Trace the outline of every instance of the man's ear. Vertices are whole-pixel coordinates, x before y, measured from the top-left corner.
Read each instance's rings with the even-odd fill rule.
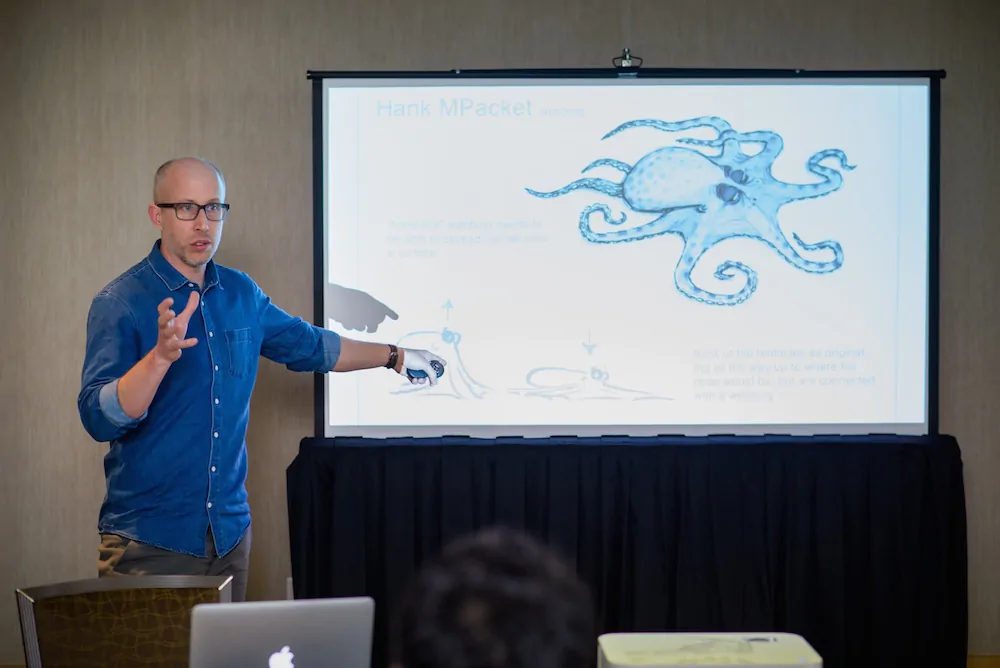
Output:
[[[156,227],[160,228],[162,227],[160,219],[161,213],[161,209],[151,202],[148,207],[148,215],[152,224]]]

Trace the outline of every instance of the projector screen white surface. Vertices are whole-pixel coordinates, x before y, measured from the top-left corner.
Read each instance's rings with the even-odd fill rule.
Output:
[[[926,433],[928,358],[929,88],[927,80],[744,80],[383,78],[324,81],[324,323],[346,337],[432,350],[448,362],[438,387],[415,389],[389,370],[327,375],[324,397],[326,436],[779,433]]]

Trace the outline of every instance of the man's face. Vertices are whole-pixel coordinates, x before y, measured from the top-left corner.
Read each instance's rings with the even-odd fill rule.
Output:
[[[150,208],[150,217],[154,224],[161,229],[161,249],[166,258],[174,264],[178,261],[194,269],[201,269],[213,258],[221,239],[224,222],[209,220],[206,210],[196,210],[198,205],[225,202],[225,190],[218,176],[212,168],[197,161],[181,161],[172,165],[157,188],[156,201]],[[159,207],[155,203],[179,204],[179,208]],[[197,211],[195,220],[182,219],[190,216],[185,213]],[[185,203],[193,206],[183,207]]]

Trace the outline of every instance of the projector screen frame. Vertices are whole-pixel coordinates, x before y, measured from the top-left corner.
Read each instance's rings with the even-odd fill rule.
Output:
[[[307,78],[312,84],[313,243],[314,325],[325,328],[324,299],[325,271],[324,255],[326,241],[324,230],[325,205],[324,186],[324,104],[325,81],[332,79],[524,79],[554,78],[567,79],[754,79],[928,79],[928,216],[926,418],[928,435],[939,435],[939,322],[940,312],[939,265],[940,221],[940,142],[941,81],[946,77],[946,70],[831,70],[732,68],[670,68],[614,67],[610,68],[562,68],[418,70],[307,70]],[[326,377],[316,373],[314,380],[314,425],[316,439],[326,439]],[[793,428],[781,431],[760,431],[761,435],[785,435],[799,433]],[[729,434],[722,428],[706,433]],[[482,438],[457,434],[461,438]],[[504,433],[504,438],[515,435]],[[610,431],[606,436],[617,435]]]

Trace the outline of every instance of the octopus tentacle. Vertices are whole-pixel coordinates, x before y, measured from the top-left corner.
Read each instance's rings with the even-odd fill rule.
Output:
[[[581,170],[581,173],[585,173],[598,167],[604,166],[608,166],[627,174],[632,170],[632,166],[620,160],[609,158],[602,158],[594,161]]]
[[[817,251],[828,250],[833,253],[833,259],[828,261],[817,261],[804,258],[785,236],[779,234],[770,239],[762,237],[759,239],[778,252],[779,256],[791,265],[804,272],[816,274],[831,273],[843,267],[844,255],[842,247],[838,242],[831,240],[825,240],[814,243],[805,243],[798,235],[793,233],[793,239],[804,251]]]
[[[768,131],[737,132],[733,130],[729,130],[720,134],[718,138],[709,140],[689,137],[678,139],[678,143],[713,148],[723,148],[718,156],[713,156],[715,162],[721,166],[733,166],[745,163],[745,169],[761,168],[765,169],[774,162],[783,150],[784,146],[782,137],[774,132]],[[741,143],[760,143],[764,146],[757,154],[747,155],[742,149]],[[763,163],[762,167],[758,166]]]
[[[749,157],[742,151],[739,141],[733,137],[730,131],[715,139],[703,139],[688,137],[683,137],[676,141],[691,146],[710,148],[721,148],[717,155],[705,155],[717,166],[725,168],[740,164],[746,161]]]
[[[701,240],[687,239],[674,271],[674,281],[676,289],[682,294],[693,300],[710,305],[735,306],[745,302],[756,291],[758,283],[757,272],[750,267],[737,261],[727,260],[719,265],[714,274],[716,279],[725,281],[732,280],[738,274],[745,276],[745,284],[738,292],[730,294],[712,292],[699,287],[694,283],[691,274],[698,261],[710,247]]]
[[[590,226],[590,216],[594,213],[601,213],[605,222],[610,225],[617,226],[624,224],[627,219],[627,214],[623,211],[618,219],[613,218],[611,212],[610,207],[602,203],[596,203],[587,206],[582,212],[580,218],[580,228],[581,232],[586,239],[595,243],[612,243],[616,241],[633,241],[643,237],[638,237],[634,239],[628,239],[620,238],[624,232],[616,232],[610,234],[619,238],[604,240],[610,233],[602,233],[594,232]]]
[[[679,233],[677,227],[683,224],[690,215],[690,209],[677,209],[669,211],[650,222],[625,230],[609,232],[595,232],[590,225],[590,214],[597,212],[602,213],[606,222],[612,225],[620,225],[627,219],[624,212],[619,220],[612,219],[608,205],[602,204],[592,204],[584,209],[579,219],[579,229],[584,239],[592,243],[600,243],[605,244],[633,242],[670,233]]]
[[[725,120],[716,116],[704,116],[676,122],[669,122],[653,119],[639,119],[623,123],[604,135],[601,140],[607,139],[626,130],[641,127],[647,127],[667,132],[674,132],[701,127],[711,127],[721,134],[726,131],[731,129],[731,125]]]
[[[542,198],[552,198],[561,196],[576,190],[584,189],[597,191],[613,197],[622,198],[623,188],[622,183],[617,183],[606,179],[596,178],[586,178],[584,179],[579,179],[557,190],[548,192],[537,191],[529,188],[524,189],[531,195]]]
[[[784,142],[782,136],[770,131],[762,130],[744,133],[738,133],[738,139],[742,142],[762,143],[763,147],[759,152],[747,158],[746,165],[748,169],[769,169],[784,149]]]
[[[821,164],[825,159],[832,158],[837,160],[841,169],[845,171],[852,171],[857,166],[849,164],[845,152],[839,149],[827,149],[816,153],[809,158],[806,165],[808,171],[823,178],[822,182],[810,184],[796,184],[780,182],[776,182],[773,193],[781,197],[787,202],[815,198],[827,195],[840,189],[843,184],[843,174],[835,169]]]
[[[793,240],[804,250],[809,251],[828,250],[832,252],[834,256],[832,260],[824,262],[810,260],[803,258],[796,253],[797,260],[791,263],[798,268],[810,273],[830,273],[842,267],[844,262],[844,254],[841,244],[834,240],[824,240],[813,243],[809,243],[802,240],[797,233],[792,233]],[[788,259],[783,252],[782,257]]]
[[[819,151],[811,156],[807,164],[811,166],[817,165],[823,160],[827,158],[836,158],[840,164],[841,168],[848,171],[854,170],[856,166],[849,163],[846,154],[843,150],[830,148]]]
[[[750,228],[740,235],[759,240],[776,251],[782,259],[798,269],[808,273],[818,274],[831,273],[837,270],[844,264],[844,254],[841,245],[834,240],[825,240],[814,243],[806,243],[794,232],[791,239],[804,251],[810,252],[827,250],[833,253],[833,259],[826,261],[817,261],[805,257],[793,246],[772,215],[767,211],[757,208],[750,208],[745,211],[744,219]]]

